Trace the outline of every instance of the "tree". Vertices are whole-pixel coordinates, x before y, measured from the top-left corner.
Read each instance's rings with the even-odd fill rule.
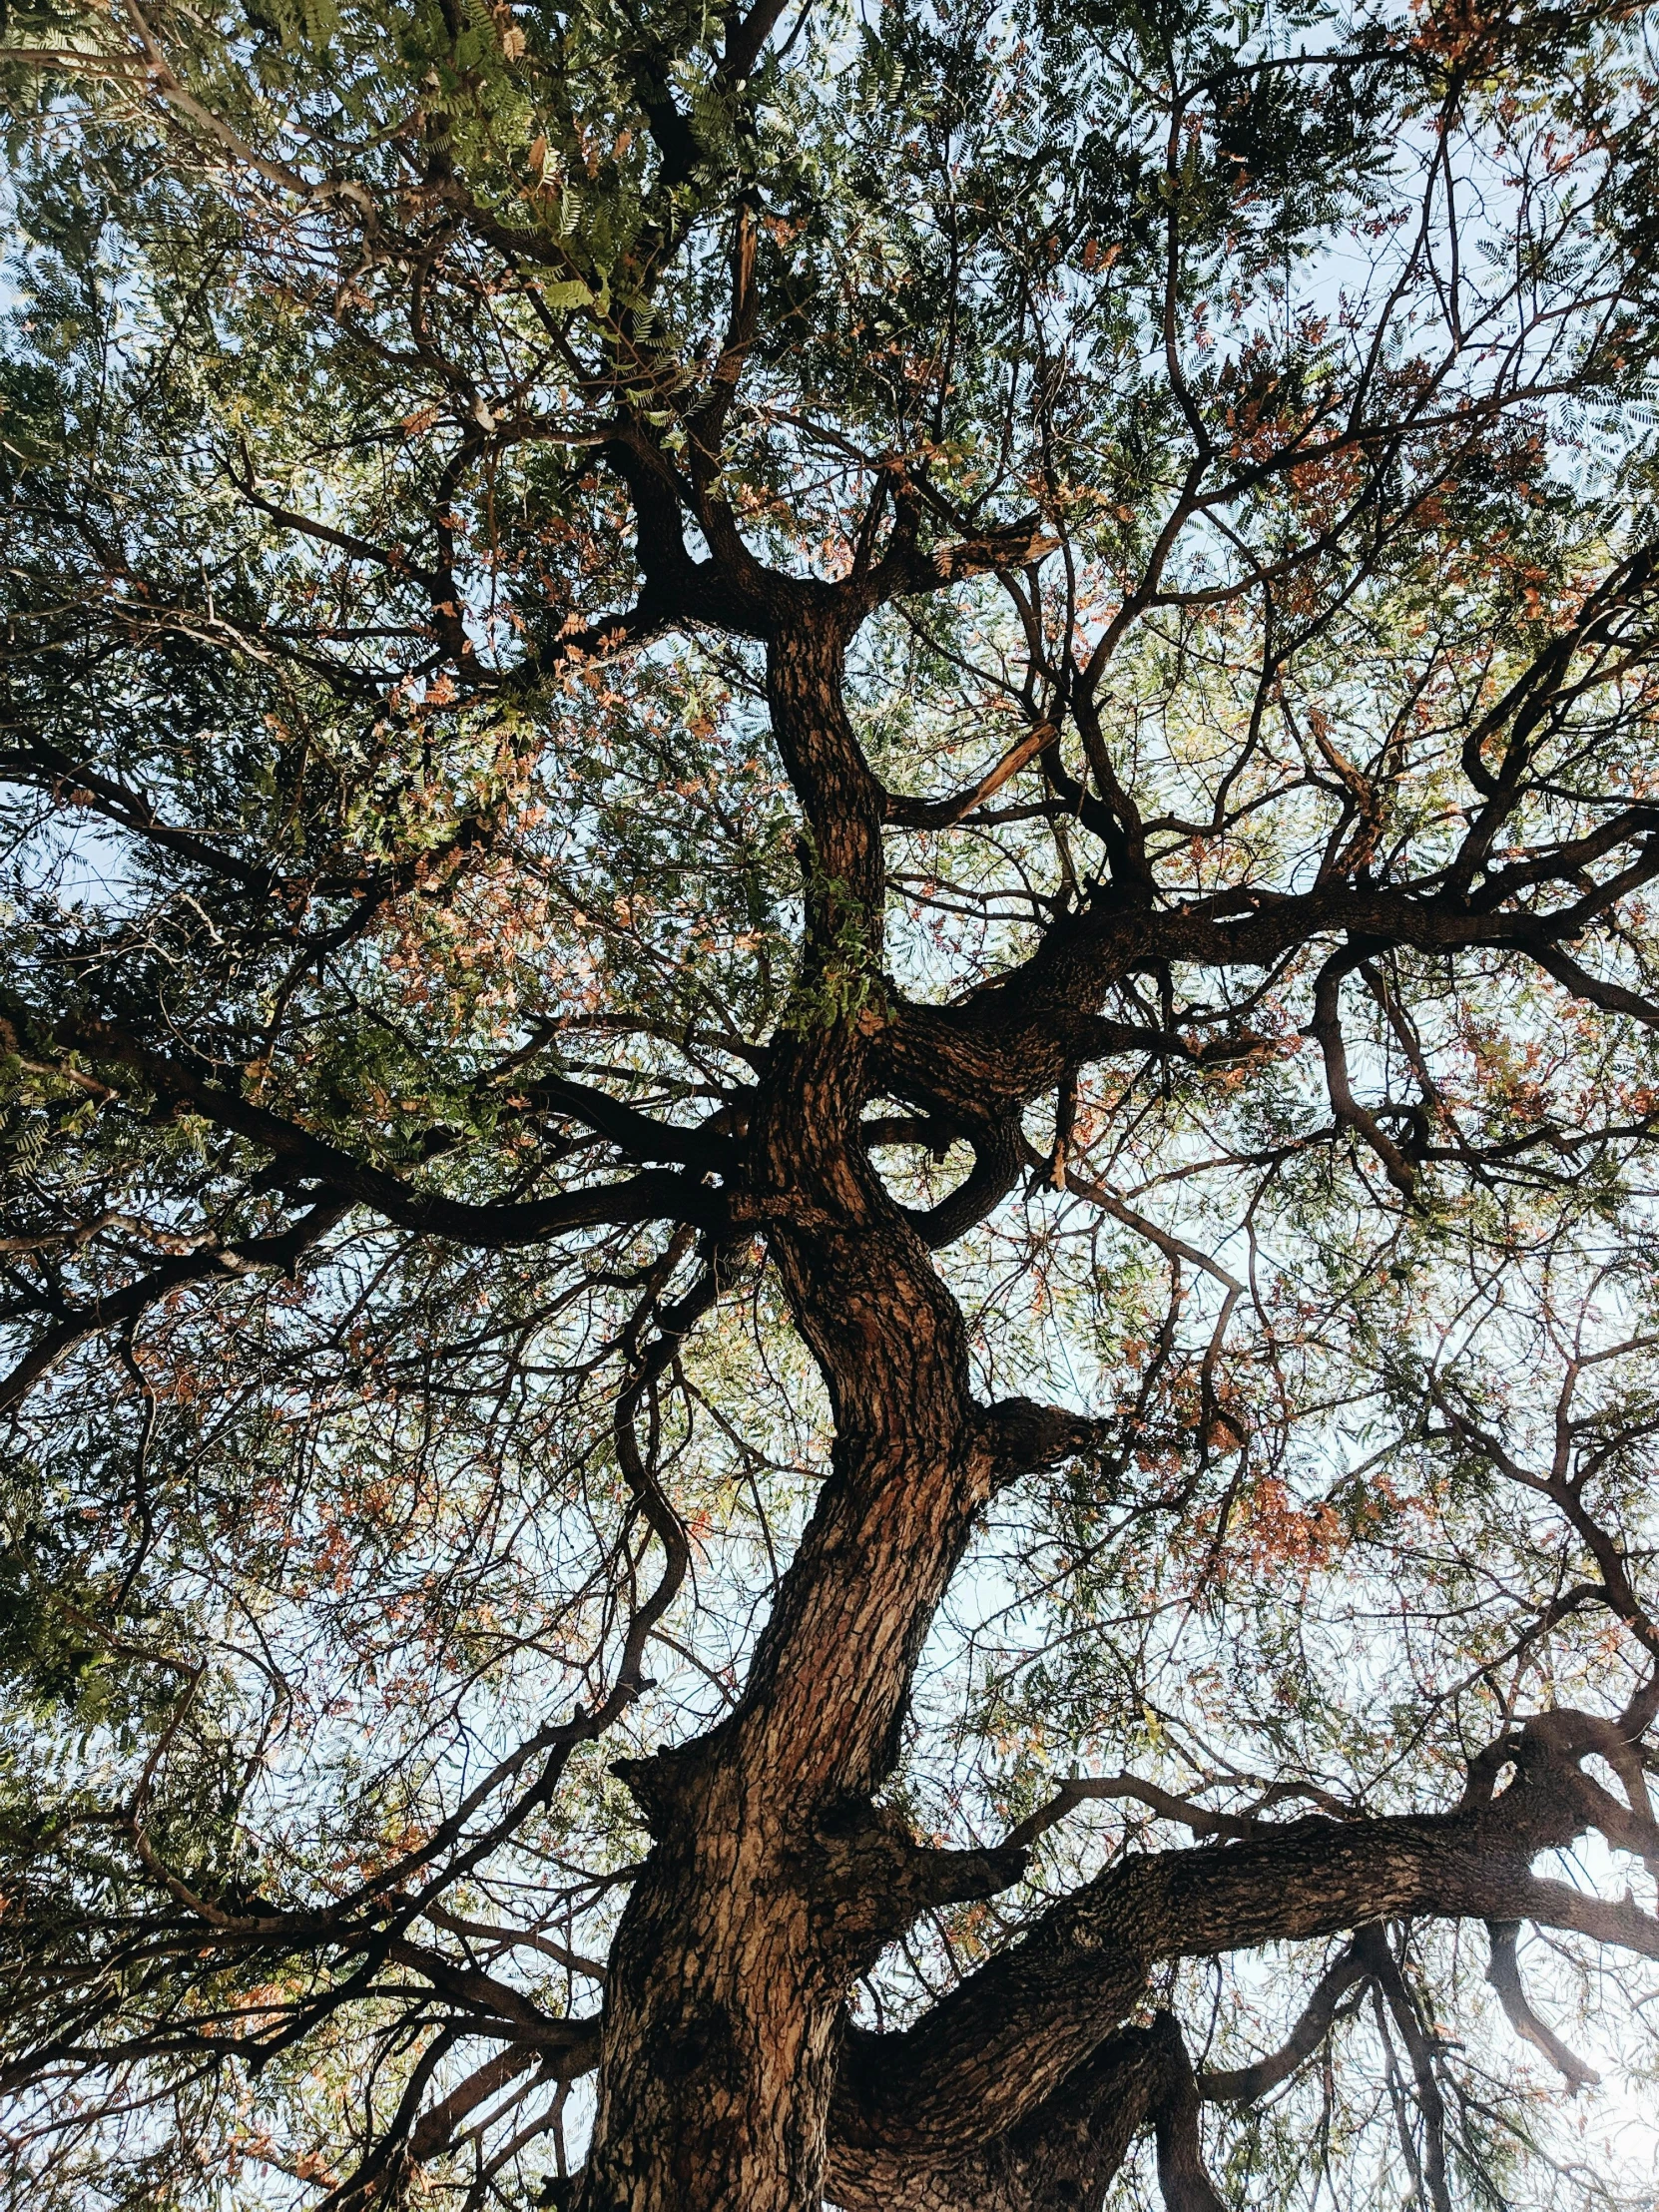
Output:
[[[1659,1425],[1654,1238],[1657,566],[1650,520],[1656,238],[1648,15],[1633,7],[1075,5],[290,4],[41,0],[4,28],[15,237],[3,397],[6,545],[5,1384],[3,2062],[14,2203],[555,2204],[629,2212],[1037,2212],[1138,2200],[1153,2159],[1167,2212],[1255,2202],[1617,2202],[1621,2169],[1573,2148],[1547,2081],[1591,2087],[1572,2004],[1640,2076],[1659,1926],[1618,1865],[1659,1873],[1650,1441]]]

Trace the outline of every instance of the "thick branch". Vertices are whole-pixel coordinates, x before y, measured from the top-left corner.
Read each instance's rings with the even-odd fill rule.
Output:
[[[1539,1852],[1564,1845],[1587,1824],[1541,1746],[1527,1754],[1522,1778],[1493,1803],[1455,1813],[1342,1822],[1316,1817],[1266,1829],[1237,1843],[1120,1860],[1048,1913],[1022,1941],[993,1959],[903,2033],[854,2038],[842,2080],[836,2123],[850,2141],[913,2145],[917,2154],[955,2153],[1004,2131],[1062,2080],[1142,1996],[1151,1966],[1161,1958],[1210,1955],[1269,1942],[1314,1939],[1379,1920],[1425,1915],[1506,1921],[1527,1918],[1659,1958],[1659,1923],[1628,1902],[1617,1907],[1529,1873]]]
[[[1396,946],[1439,955],[1478,950],[1506,951],[1553,967],[1563,983],[1595,1002],[1649,1019],[1651,1010],[1631,993],[1589,977],[1559,951],[1636,889],[1659,876],[1659,844],[1645,838],[1634,861],[1601,884],[1591,884],[1553,912],[1513,906],[1495,912],[1479,910],[1431,885],[1391,887],[1338,881],[1298,896],[1243,890],[1155,911],[1100,898],[1050,926],[1037,950],[1022,965],[948,1006],[894,1002],[876,1041],[875,1070],[888,1093],[950,1116],[981,1119],[1050,1091],[1073,1068],[1111,1052],[1135,1049],[1132,1029],[1103,1022],[1099,1011],[1109,990],[1132,974],[1175,964],[1214,970],[1270,967],[1302,946],[1340,933],[1369,952]],[[1198,1056],[1180,1038],[1156,1037],[1156,1048],[1187,1058]],[[1404,1165],[1393,1147],[1395,1180]]]
[[[1150,2027],[1127,2028],[1105,2039],[1063,2082],[1004,2135],[960,2157],[937,2160],[840,2140],[832,2146],[830,2173],[831,2199],[844,2212],[1072,2212],[1097,2206],[1137,2136],[1150,2122],[1157,2129],[1160,2182],[1167,2212],[1222,2212],[1203,2166],[1198,2139],[1198,2098],[1180,2030],[1171,2014],[1160,2013]]]

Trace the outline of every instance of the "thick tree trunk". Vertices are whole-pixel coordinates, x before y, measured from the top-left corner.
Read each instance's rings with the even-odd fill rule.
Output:
[[[935,1897],[996,1888],[1016,1871],[993,1856],[923,1854],[871,1811],[870,1797],[891,1767],[919,1640],[991,1481],[995,1456],[966,1396],[956,1319],[940,1298],[916,1298],[920,1247],[889,1209],[818,1237],[816,1253],[795,1252],[786,1273],[821,1284],[838,1330],[858,1339],[863,1387],[840,1396],[833,1470],[793,1565],[737,1714],[700,1742],[627,1771],[657,1840],[612,1949],[598,2121],[583,2197],[584,2212],[696,2212],[704,2206],[794,2212],[818,2204],[840,2006],[850,1977],[886,1936]]]
[[[888,1766],[915,1644],[894,1601],[903,1494],[959,1481],[960,1471],[914,1450],[886,1457],[843,1454],[784,1597],[787,1631],[757,1665],[768,1689],[711,1738],[629,1774],[658,1838],[612,1948],[597,2129],[583,2197],[584,2212],[687,2212],[740,2205],[750,2212],[795,2212],[818,2203],[841,2001],[853,1973],[891,1929],[939,1893],[925,1882],[930,1860],[869,1812],[869,1795]],[[994,1888],[1013,1868],[953,1869],[976,1889]]]
[[[782,1591],[738,1712],[704,1740],[627,1772],[657,1837],[611,1955],[597,2132],[583,2195],[584,2212],[697,2212],[702,2206],[792,2212],[818,2204],[840,2007],[850,1978],[884,1938],[932,1900],[997,1888],[1016,1871],[997,1856],[924,1853],[871,1810],[871,1797],[892,1766],[918,1644],[996,1471],[995,1441],[969,1400],[959,1322],[897,1211],[873,1188],[807,1238],[781,1232],[786,1277],[799,1304],[813,1295],[816,1345],[832,1380],[838,1428],[831,1473]]]
[[[818,2202],[826,2111],[833,2067],[834,1994],[817,1968],[808,1897],[784,1824],[728,1776],[698,1807],[697,1832],[686,1845],[659,1852],[642,1883],[613,1955],[596,2132],[584,2183],[583,2212],[668,2212],[668,2208],[755,2207],[757,2212],[799,2212]]]
[[[810,940],[794,1028],[780,1037],[754,1131],[753,1219],[767,1230],[795,1315],[828,1382],[836,1426],[832,1468],[762,1640],[739,1709],[705,1739],[627,1771],[657,1841],[619,1929],[609,1979],[596,2132],[580,2200],[584,2212],[800,2212],[819,2203],[841,2002],[855,1970],[927,1902],[999,1887],[1015,1870],[992,1855],[923,1854],[871,1810],[871,1797],[892,1767],[918,1646],[996,1471],[995,1435],[970,1398],[962,1322],[916,1235],[878,1183],[858,1138],[869,1036],[879,1023],[881,868],[877,801],[839,702],[839,642],[826,626],[772,650],[772,709],[781,749],[808,801]]]

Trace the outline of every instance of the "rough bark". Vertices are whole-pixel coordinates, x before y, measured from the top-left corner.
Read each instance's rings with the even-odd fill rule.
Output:
[[[877,2148],[835,2143],[830,2170],[830,2199],[843,2212],[1082,2212],[1097,2205],[1138,2135],[1150,2121],[1157,2129],[1160,2179],[1168,2212],[1221,2212],[1205,2171],[1198,2143],[1198,2096],[1180,2032],[1171,2014],[1160,2013],[1149,2027],[1130,2027],[1104,2040],[1090,2058],[1008,2132],[962,2157],[933,2159],[896,2157]]]
[[[1428,1915],[1508,1922],[1529,1919],[1659,1956],[1659,1924],[1630,1903],[1611,1905],[1530,1873],[1539,1854],[1566,1845],[1590,1824],[1578,1800],[1578,1769],[1560,1745],[1575,1742],[1570,1715],[1554,1715],[1508,1751],[1518,1775],[1506,1791],[1446,1813],[1344,1822],[1320,1816],[1264,1827],[1258,1835],[1222,1844],[1120,1860],[1049,1911],[1022,1940],[1000,1953],[903,2032],[849,2034],[831,2121],[847,2154],[930,2167],[951,2165],[1019,2130],[1037,2107],[1063,2092],[1145,1997],[1152,1968],[1162,1961],[1284,1941],[1304,1941],[1382,1921]]]
[[[765,643],[772,733],[799,802],[806,933],[795,995],[775,1038],[743,1047],[761,1080],[691,1131],[553,1072],[525,1084],[542,1107],[599,1135],[631,1171],[520,1200],[458,1198],[264,1103],[244,1055],[192,1042],[136,979],[105,1009],[39,1017],[0,987],[0,1035],[97,1096],[190,1111],[264,1160],[248,1191],[306,1191],[306,1215],[282,1233],[175,1251],[133,1283],[75,1307],[44,1293],[47,1331],[0,1387],[1,1413],[89,1336],[132,1328],[154,1306],[198,1285],[289,1267],[357,1207],[410,1236],[494,1251],[609,1226],[672,1225],[663,1284],[700,1237],[706,1270],[676,1307],[645,1299],[617,1411],[620,1466],[668,1565],[634,1616],[606,1702],[543,1729],[500,1770],[526,1779],[511,1820],[547,1802],[567,1756],[621,1713],[690,1557],[684,1533],[628,1432],[642,1392],[719,1290],[722,1255],[759,1233],[830,1393],[832,1464],[732,1714],[698,1741],[623,1768],[655,1839],[607,1963],[604,2022],[551,2020],[514,1985],[413,1938],[414,1925],[470,1933],[437,1899],[485,1858],[464,1810],[349,1899],[305,1916],[224,1907],[166,1878],[191,1949],[346,1958],[411,1972],[442,2008],[387,2134],[333,2203],[382,2201],[507,2084],[599,2068],[598,2114],[580,2212],[812,2212],[827,2184],[849,2212],[1067,2212],[1097,2204],[1138,2131],[1153,2128],[1167,2212],[1218,2212],[1198,2144],[1200,2099],[1257,2096],[1319,2046],[1344,1992],[1367,1976],[1391,2007],[1431,2130],[1422,2176],[1437,2205],[1445,2194],[1432,2049],[1379,1923],[1425,1913],[1486,1920],[1493,1983],[1512,2023],[1576,2085],[1594,2077],[1532,2012],[1518,1975],[1515,1924],[1534,1918],[1659,1956],[1659,1922],[1534,1878],[1533,1860],[1591,1825],[1659,1870],[1659,1846],[1636,1746],[1659,1698],[1615,1725],[1563,1714],[1493,1748],[1518,1771],[1506,1795],[1431,1816],[1269,1823],[1184,1809],[1204,1847],[1116,1861],[901,2034],[854,2031],[843,2009],[854,1974],[928,1907],[995,1893],[1019,1877],[1022,1850],[928,1851],[881,1808],[926,1630],[996,1485],[1087,1441],[1087,1423],[1025,1402],[975,1403],[962,1318],[928,1255],[982,1219],[1032,1166],[1021,1107],[1060,1089],[1051,1175],[1063,1187],[1078,1067],[1114,1052],[1189,1060],[1256,1049],[1239,1026],[1180,1028],[1172,985],[1142,1023],[1107,1018],[1117,985],[1180,966],[1267,969],[1299,949],[1321,961],[1312,1007],[1336,1129],[1362,1139],[1410,1198],[1418,1164],[1352,1089],[1341,986],[1384,948],[1507,952],[1603,1010],[1659,1026],[1659,1006],[1580,965],[1567,949],[1659,875],[1659,809],[1640,784],[1586,799],[1600,814],[1559,842],[1521,847],[1533,739],[1654,583],[1651,548],[1620,561],[1463,740],[1464,833],[1373,871],[1383,805],[1340,760],[1345,816],[1308,890],[1154,869],[1136,798],[1114,771],[1100,686],[1113,643],[1141,613],[1181,603],[1169,554],[1187,523],[1270,481],[1259,459],[1227,489],[1208,430],[1159,550],[1097,644],[1073,628],[1053,656],[1036,596],[1023,733],[987,774],[942,800],[885,792],[866,763],[842,701],[846,641],[882,602],[1033,564],[1058,544],[1040,513],[929,544],[951,512],[910,456],[870,455],[872,491],[847,574],[833,585],[768,568],[747,541],[722,480],[733,404],[765,318],[757,277],[758,190],[746,155],[730,182],[729,305],[700,398],[675,381],[676,434],[635,385],[622,304],[601,337],[616,373],[578,376],[579,438],[626,491],[636,530],[638,598],[612,620],[569,624],[512,672],[486,669],[468,634],[456,517],[468,471],[555,425],[475,401],[472,420],[417,531],[438,561],[376,546],[268,498],[247,448],[232,484],[260,519],[405,576],[430,604],[429,641],[463,681],[463,710],[526,698],[562,667],[694,628]],[[960,825],[1028,767],[1103,850],[1101,878],[1067,882],[1028,958],[948,1005],[906,1003],[884,975],[882,828]],[[13,718],[0,770],[279,913],[350,899],[362,918],[316,925],[307,958],[320,958],[426,876],[432,856],[332,861],[312,880],[168,820],[143,791]],[[1197,2082],[1173,2018],[1146,2014],[1159,1962],[1360,1930],[1277,2056]],[[679,67],[644,35],[615,58],[660,148],[653,258],[689,219],[668,198],[717,157],[675,98]],[[870,1163],[865,1110],[879,1093],[913,1108],[903,1124],[971,1143],[973,1173],[925,1214],[896,1206]],[[451,236],[568,274],[567,248],[474,206],[447,154],[427,180]],[[1373,414],[1368,370],[1348,417],[1281,449],[1272,470],[1396,447],[1417,417]],[[1563,1478],[1538,1482],[1591,1550],[1613,1612],[1639,1618],[1624,1558]],[[165,66],[142,23],[144,84],[245,172],[250,153]],[[251,175],[377,232],[372,192],[256,159]],[[783,12],[778,0],[729,16],[715,89],[740,92]],[[1368,516],[1356,589],[1413,514],[1389,515],[1378,480],[1337,536]],[[462,2032],[503,2049],[420,2112]],[[453,856],[494,834],[482,810],[449,833]],[[1620,1807],[1576,1762],[1603,1756],[1630,1798]],[[169,618],[200,645],[220,632],[209,597],[206,633],[184,600]],[[1262,699],[1287,664],[1264,635]],[[1160,1818],[1183,1818],[1179,1799],[1137,1790]],[[1191,1254],[1101,1194],[1172,1256]],[[161,1877],[135,1814],[120,1820]],[[1324,530],[1289,565],[1326,557]],[[353,695],[381,695],[353,662]]]
[[[878,954],[881,892],[878,799],[839,704],[839,637],[826,620],[771,648],[773,725],[793,774],[815,796],[808,873],[812,934],[796,1026],[780,1040],[752,1122],[750,1181],[741,1203],[768,1234],[793,1310],[829,1385],[836,1430],[831,1467],[733,1714],[705,1739],[626,1770],[657,1842],[620,1929],[611,1962],[596,2133],[580,2201],[584,2212],[696,2212],[700,2207],[793,2212],[819,2201],[843,1994],[854,1971],[927,1904],[988,1893],[1014,1878],[1023,1855],[924,1853],[870,1807],[892,1765],[918,1648],[980,1508],[1014,1453],[1059,1452],[1076,1436],[1027,1407],[987,1415],[970,1394],[963,1323],[919,1236],[879,1184],[859,1135],[871,1025],[857,996]]]
[[[1154,2123],[1169,2212],[1210,2212],[1219,2203],[1197,2153],[1198,2092],[1173,2027],[1130,2027],[1157,1960],[1321,1936],[1423,1910],[1514,1920],[1538,1905],[1530,1858],[1585,1825],[1549,1745],[1533,1745],[1501,1806],[1351,1824],[1314,1817],[1218,1846],[1117,1863],[902,2034],[871,2036],[845,2026],[843,2003],[854,1973],[927,1905],[990,1893],[1016,1877],[1021,1853],[927,1853],[872,1804],[893,1764],[919,1646],[983,1504],[1007,1473],[1078,1448],[1085,1425],[1022,1403],[986,1410],[972,1400],[962,1317],[928,1257],[968,1209],[949,1200],[930,1217],[907,1217],[880,1185],[860,1126],[868,1097],[895,1084],[918,1105],[980,1136],[972,1197],[1002,1188],[1010,1105],[1087,1048],[1104,980],[1161,928],[1188,957],[1252,958],[1315,923],[1303,900],[1240,919],[1104,911],[1055,931],[1013,991],[991,989],[947,1014],[889,1007],[880,975],[883,794],[868,772],[841,703],[842,630],[830,597],[806,593],[775,623],[768,648],[772,728],[803,805],[808,936],[792,1014],[772,1046],[729,1197],[732,1219],[766,1234],[796,1321],[826,1380],[835,1425],[831,1467],[734,1711],[703,1739],[623,1769],[656,1839],[619,1931],[610,1965],[594,2144],[577,2199],[581,2212],[803,2212],[821,2201],[831,2143],[833,2188],[849,2212],[1048,2212],[1097,2200],[1138,2128]],[[1425,904],[1389,917],[1397,934],[1436,926]]]

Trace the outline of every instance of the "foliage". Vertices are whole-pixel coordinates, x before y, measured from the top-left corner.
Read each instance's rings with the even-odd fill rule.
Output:
[[[845,1988],[851,2020],[895,2033],[1112,1868],[1207,1837],[1448,1811],[1575,1714],[1585,1896],[1656,1876],[1651,1440],[1659,1426],[1652,1153],[1659,1122],[1654,475],[1655,266],[1652,19],[1641,8],[1164,4],[644,5],[21,0],[0,42],[13,214],[0,413],[6,541],[0,1298],[9,1437],[0,1550],[0,2037],[7,2203],[37,2207],[359,2204],[422,2184],[455,2205],[562,2203],[588,2127],[607,1954],[650,1844],[627,1764],[750,1709],[752,1660],[808,1521],[843,1474],[845,1380],[823,1347],[847,1298],[779,1251],[829,1203],[766,1185],[768,1130],[838,1160],[826,1068],[843,1053],[875,1220],[931,1262],[964,1316],[974,1391],[1085,1417],[987,1502],[933,1614],[882,1801],[925,1843],[1034,1848],[997,1892],[919,1912]],[[1638,2204],[1645,2183],[1618,2120],[1653,2082],[1651,1916],[1621,1950],[1567,1916],[1520,1944],[1531,1998],[1605,2075],[1573,2112],[1468,1910],[1384,1910],[1319,2047],[1249,2099],[1217,2083],[1286,2036],[1350,1936],[1242,1938],[1162,1960],[1132,2009],[1174,2008],[1198,2066],[1208,2164],[1228,2203]],[[810,619],[843,626],[806,716],[781,644]]]

